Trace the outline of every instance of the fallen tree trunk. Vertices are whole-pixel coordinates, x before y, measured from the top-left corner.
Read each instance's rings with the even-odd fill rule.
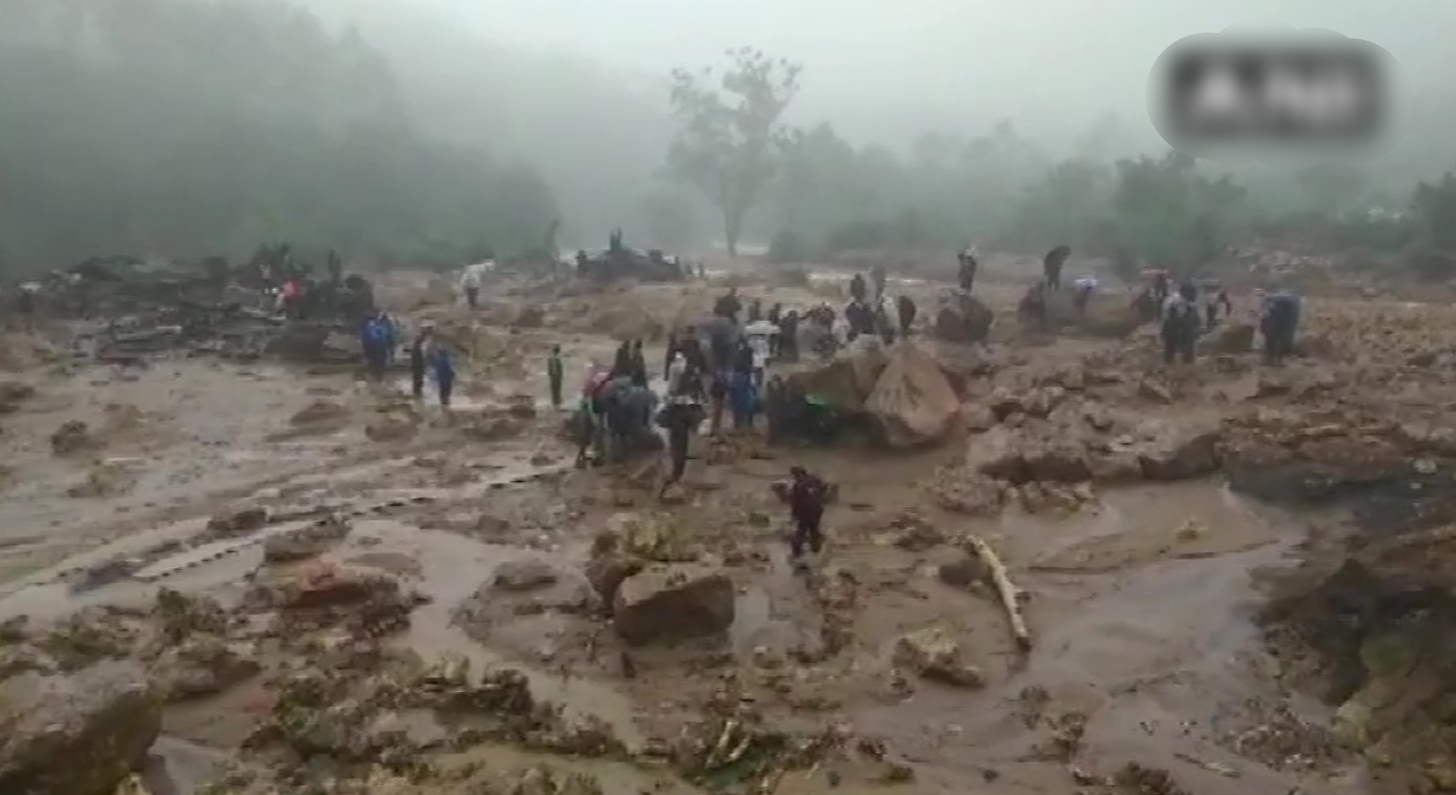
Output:
[[[1005,610],[1012,633],[1018,648],[1022,651],[1029,651],[1032,645],[1029,631],[1022,613],[1018,596],[1020,592],[1011,580],[1004,565],[999,557],[986,541],[978,536],[971,535],[966,540],[967,552],[980,560],[985,564]]]

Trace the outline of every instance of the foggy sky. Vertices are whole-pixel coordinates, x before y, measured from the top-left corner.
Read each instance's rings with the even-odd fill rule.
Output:
[[[375,0],[403,4],[422,13],[437,12],[489,39],[524,49],[579,55],[641,75],[662,74],[674,67],[715,63],[725,48],[748,44],[805,65],[804,91],[794,116],[807,121],[828,120],[855,139],[906,138],[919,130],[970,125],[981,127],[1000,117],[1012,117],[1019,128],[1033,133],[1082,130],[1100,113],[1114,110],[1135,135],[1151,134],[1144,109],[1144,88],[1149,68],[1160,52],[1177,38],[1242,22],[1270,21],[1331,29],[1387,47],[1417,83],[1450,73],[1456,62],[1440,32],[1456,21],[1456,4],[1439,0],[1406,0],[1385,4],[1359,0],[1022,0],[1014,4],[953,0],[532,0]]]

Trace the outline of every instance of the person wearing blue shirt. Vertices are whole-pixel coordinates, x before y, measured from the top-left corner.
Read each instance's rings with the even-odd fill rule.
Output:
[[[442,341],[437,341],[432,345],[431,358],[431,365],[435,379],[441,405],[445,409],[450,408],[450,400],[456,375],[454,370],[452,356],[449,349],[449,345]]]

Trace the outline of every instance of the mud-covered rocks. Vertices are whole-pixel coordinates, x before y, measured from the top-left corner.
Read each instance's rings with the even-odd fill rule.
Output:
[[[0,792],[34,795],[109,795],[121,780],[144,764],[147,752],[161,729],[161,704],[142,669],[131,662],[105,662],[68,676],[21,675],[0,683]]]
[[[1201,422],[1193,421],[1171,422],[1150,421],[1140,429],[1145,438],[1135,447],[1144,478],[1155,481],[1168,481],[1189,479],[1213,473],[1220,467],[1217,446],[1221,433],[1220,425],[1217,421]]]
[[[984,686],[984,677],[980,670],[966,662],[961,647],[939,628],[928,628],[906,634],[896,641],[893,652],[893,660],[896,665],[910,670],[925,679],[957,687],[976,688]]]
[[[1247,353],[1253,350],[1256,329],[1254,325],[1244,322],[1226,322],[1211,333],[1201,338],[1198,343],[1199,352],[1208,355],[1238,355]]]
[[[876,421],[880,442],[892,448],[903,449],[943,442],[954,426],[960,412],[960,399],[937,362],[911,341],[903,341],[891,350],[887,364],[865,402],[865,411]]]
[[[985,341],[995,316],[988,307],[968,293],[958,290],[948,290],[939,296],[932,328],[932,335],[940,341],[959,344],[967,344]]]
[[[264,541],[264,562],[275,564],[288,563],[320,556],[348,536],[352,526],[345,516],[333,515],[305,526],[272,535]]]
[[[303,430],[323,430],[344,425],[349,420],[350,412],[346,407],[334,401],[320,399],[314,401],[304,408],[295,413],[288,422],[293,428]]]
[[[0,382],[0,414],[9,414],[18,411],[22,404],[34,397],[36,389],[29,384],[13,381]]]
[[[53,453],[58,456],[70,456],[96,447],[98,443],[86,422],[78,420],[70,420],[63,423],[50,437],[50,443]]]
[[[242,507],[212,516],[207,523],[206,533],[207,539],[234,538],[249,534],[267,525],[270,519],[267,509],[259,507]]]
[[[372,638],[402,630],[408,626],[410,613],[420,602],[420,597],[403,589],[394,577],[375,570],[319,563],[287,576],[256,584],[247,594],[245,602],[256,609],[271,609],[280,611],[279,619],[290,629],[342,625]]]
[[[611,550],[646,561],[667,562],[683,562],[695,560],[699,555],[691,542],[688,530],[680,517],[669,512],[619,512],[608,518],[605,532],[595,541],[598,550]]]
[[[365,434],[371,441],[380,442],[399,442],[411,440],[418,433],[419,423],[414,417],[397,414],[383,414],[367,424],[365,428]]]
[[[502,562],[495,568],[491,581],[492,587],[498,590],[516,592],[532,591],[553,585],[560,580],[560,572],[549,562],[539,558],[524,558]]]
[[[719,634],[729,628],[735,618],[736,594],[732,580],[722,571],[713,567],[689,564],[654,565],[626,578],[617,589],[613,605],[613,625],[618,635],[626,642],[633,645]]]
[[[181,701],[220,692],[259,673],[261,669],[254,647],[245,643],[229,642],[219,637],[200,636],[190,638],[167,649],[149,665],[149,673],[159,696],[169,701]]]
[[[170,589],[163,588],[158,593],[150,615],[161,642],[169,645],[179,643],[195,634],[223,635],[227,632],[230,622],[228,614],[217,601],[206,597],[193,595]]]

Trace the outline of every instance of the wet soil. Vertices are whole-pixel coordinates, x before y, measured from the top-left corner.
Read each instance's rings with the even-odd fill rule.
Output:
[[[241,612],[251,590],[316,565],[383,572],[420,597],[407,625],[386,644],[431,662],[463,658],[475,671],[505,667],[523,671],[535,696],[562,704],[569,715],[600,720],[631,753],[677,734],[730,701],[753,708],[778,729],[813,733],[831,724],[882,743],[914,770],[914,783],[892,783],[827,765],[791,773],[779,792],[933,792],[1008,795],[1059,792],[1372,792],[1364,766],[1327,736],[1331,709],[1291,688],[1255,617],[1264,601],[1255,573],[1290,569],[1307,553],[1310,528],[1344,521],[1349,507],[1276,507],[1228,487],[1221,475],[1177,483],[1098,488],[1095,499],[1070,511],[1030,513],[1014,505],[995,518],[948,513],[926,498],[925,483],[966,453],[963,444],[896,456],[862,449],[767,448],[756,435],[696,441],[683,501],[658,505],[645,464],[578,470],[556,432],[562,416],[545,401],[544,354],[551,344],[564,346],[569,388],[590,361],[610,361],[612,330],[513,328],[490,309],[480,317],[431,303],[414,310],[421,280],[401,274],[381,291],[468,342],[460,400],[451,414],[401,398],[407,384],[366,385],[353,375],[175,359],[132,372],[87,365],[27,373],[37,395],[5,419],[0,441],[10,465],[0,509],[0,622],[21,614],[45,624],[89,606],[149,606],[164,587],[215,599]],[[622,513],[672,515],[696,563],[727,573],[737,592],[733,623],[721,636],[642,648],[624,646],[601,617],[585,574],[595,538]],[[192,793],[232,757],[271,708],[275,681],[261,675],[206,697],[168,706],[150,791]],[[595,776],[605,793],[704,791],[665,770],[619,760],[581,760],[501,742],[433,754],[438,780],[400,791],[448,792],[479,768],[522,769],[541,764]],[[830,544],[806,575],[787,560],[786,517],[769,489],[793,465],[805,466],[839,485],[840,498],[825,519]],[[1023,593],[1034,646],[1019,651],[993,589],[948,584],[937,574],[971,533],[993,545]],[[925,628],[954,641],[983,676],[983,687],[961,688],[918,679],[896,660],[897,640]],[[1128,343],[1090,340],[1011,341],[1000,373],[975,387],[979,395],[1026,369],[1082,360]],[[348,535],[295,563],[268,562],[269,543],[335,514],[348,522]],[[714,287],[639,287],[626,294],[664,325],[708,305]],[[1139,413],[1176,420],[1228,408],[1222,382],[1177,405],[1136,403]],[[539,588],[492,588],[501,566],[532,560],[555,574]],[[528,396],[514,429],[485,441],[466,432],[479,417],[507,412],[514,395]],[[839,293],[843,283],[831,278],[804,288],[745,287],[747,293],[793,303]],[[71,419],[85,422],[93,441],[78,455],[56,456],[48,439]],[[247,509],[263,511],[262,526],[226,531],[213,519]],[[263,637],[265,669],[298,662],[284,645]],[[986,294],[1008,313],[1021,286],[992,284]],[[387,417],[412,429],[390,441],[367,429]],[[293,421],[322,400],[328,420]],[[907,281],[891,288],[929,293],[935,285]],[[661,342],[648,341],[649,370],[660,360]],[[1139,348],[1128,367],[1144,368],[1152,353]],[[1160,775],[1182,789],[1150,789]],[[1125,400],[1132,390],[1116,386],[1106,399]]]

